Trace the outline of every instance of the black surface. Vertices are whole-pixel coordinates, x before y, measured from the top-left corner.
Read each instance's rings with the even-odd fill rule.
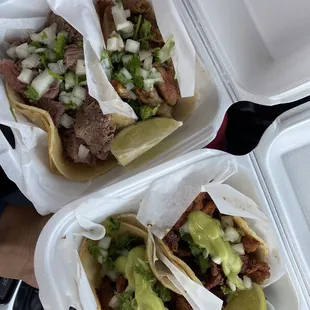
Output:
[[[18,281],[16,280],[8,279],[0,277],[0,304],[6,304],[10,301],[18,283]]]
[[[13,310],[44,310],[42,305],[39,299],[39,293],[38,289],[36,289],[23,282],[22,282],[20,286],[13,306]]]

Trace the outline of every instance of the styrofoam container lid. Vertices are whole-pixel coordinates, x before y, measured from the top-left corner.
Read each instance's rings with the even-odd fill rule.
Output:
[[[288,102],[302,98],[310,94],[310,34],[309,30],[310,24],[308,13],[310,9],[310,2],[306,0],[272,0],[198,0],[194,1],[182,0],[183,5],[194,23],[218,70],[223,77],[235,100],[246,100],[266,105]]]
[[[121,197],[128,200],[128,211],[137,210],[141,198],[153,181],[168,174],[184,168],[196,162],[222,156],[223,152],[211,150],[201,150],[187,154],[109,187],[101,190],[70,204],[56,214],[45,227],[38,241],[35,257],[35,270],[40,290],[40,297],[45,309],[52,309],[67,310],[70,305],[80,309],[77,293],[79,289],[76,279],[72,275],[72,266],[63,254],[63,250],[69,238],[72,238],[72,233],[79,233],[83,229],[78,224],[76,217],[75,208],[82,205],[87,208],[90,219],[96,218],[101,221],[107,216],[120,212],[120,210],[112,210],[103,205],[104,199]],[[287,260],[286,250],[280,248],[281,258],[287,262],[287,272],[281,279],[274,283],[265,290],[267,299],[278,309],[285,310],[300,310],[307,309],[303,300],[303,293],[295,276],[295,261]],[[254,200],[266,214],[270,216],[270,209],[249,155],[238,158],[238,172],[228,179],[227,183]],[[81,237],[74,237],[77,248],[81,243]],[[278,235],[282,235],[277,230]]]
[[[254,152],[253,157],[260,171],[260,182],[263,186],[268,202],[272,216],[281,234],[281,239],[284,245],[290,260],[296,262],[295,271],[298,281],[301,285],[309,307],[310,309],[310,248],[309,244],[310,236],[310,130],[310,102],[286,112],[282,115],[268,128]]]

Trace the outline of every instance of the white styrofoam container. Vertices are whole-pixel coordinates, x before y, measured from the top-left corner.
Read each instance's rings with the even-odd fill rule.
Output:
[[[287,274],[265,290],[267,298],[277,310],[305,310],[310,308],[309,263],[308,259],[310,234],[309,205],[310,193],[308,189],[310,169],[309,159],[310,139],[306,134],[310,129],[310,102],[283,114],[273,124],[266,132],[257,148],[250,154],[236,158],[238,163],[238,172],[226,182],[254,200],[274,223],[280,242],[282,257],[286,263]],[[54,215],[42,232],[37,245],[35,257],[35,270],[40,290],[40,297],[45,309],[67,309],[71,306],[76,306],[74,297],[77,290],[76,283],[69,271],[70,267],[62,254],[64,235],[69,239],[71,234],[81,231],[75,216],[76,202],[70,204]],[[78,203],[89,202],[89,212],[101,218],[103,214],[113,214],[118,211],[108,210],[101,204],[105,197],[120,197],[128,199],[130,210],[137,209],[140,198],[154,180],[185,167],[195,162],[215,157],[224,153],[214,150],[200,150],[182,156],[123,181],[101,190],[79,200]],[[81,238],[76,238],[77,246],[81,243]]]

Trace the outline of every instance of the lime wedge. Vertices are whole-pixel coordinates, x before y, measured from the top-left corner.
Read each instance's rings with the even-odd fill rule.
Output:
[[[144,121],[138,122],[125,128],[117,134],[112,145],[112,153],[116,158],[120,164],[124,166],[126,165],[147,151],[156,145],[172,133],[178,128],[182,125],[182,122],[175,121],[174,119],[164,118],[154,118]]]
[[[235,295],[224,309],[225,310],[265,310],[267,309],[265,296],[263,291],[261,287],[257,284],[253,283],[252,289],[248,290],[244,290],[240,291]]]

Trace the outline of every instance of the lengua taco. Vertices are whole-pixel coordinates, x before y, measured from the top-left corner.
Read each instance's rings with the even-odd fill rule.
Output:
[[[252,230],[244,219],[239,217],[228,216],[219,212],[216,206],[207,193],[200,193],[177,222],[167,234],[164,239],[158,241],[165,255],[174,263],[185,271],[190,278],[199,283],[223,300],[225,305],[235,296],[241,291],[258,288],[257,284],[262,285],[270,276],[270,268],[267,262],[268,250],[266,243]],[[265,299],[263,298],[264,306],[266,307]]]
[[[85,239],[81,247],[80,254],[81,261],[96,299],[97,305],[97,309],[105,310],[110,309],[132,310],[139,309],[154,309],[158,310],[171,309],[192,309],[184,297],[178,294],[178,290],[174,286],[167,277],[159,276],[154,269],[154,265],[150,263],[150,258],[153,254],[153,250],[152,246],[148,241],[148,234],[141,225],[138,223],[134,214],[125,214],[108,218],[104,223],[107,233],[105,237],[99,241],[93,241]]]
[[[50,13],[45,28],[38,33],[31,33],[29,38],[13,41],[6,54],[11,58],[0,61],[0,72],[5,78],[8,97],[11,107],[20,112],[49,134],[48,151],[50,170],[72,180],[81,181],[91,179],[108,171],[117,165],[117,161],[122,165],[126,165],[157,144],[183,124],[173,119],[173,110],[180,98],[179,89],[171,59],[175,44],[172,35],[165,44],[157,26],[154,12],[149,2],[140,0],[119,2],[101,0],[97,5],[108,50],[102,52],[101,64],[119,96],[133,108],[139,119],[137,123],[132,119],[116,114],[104,115],[97,101],[88,94],[82,36],[60,16]]]

